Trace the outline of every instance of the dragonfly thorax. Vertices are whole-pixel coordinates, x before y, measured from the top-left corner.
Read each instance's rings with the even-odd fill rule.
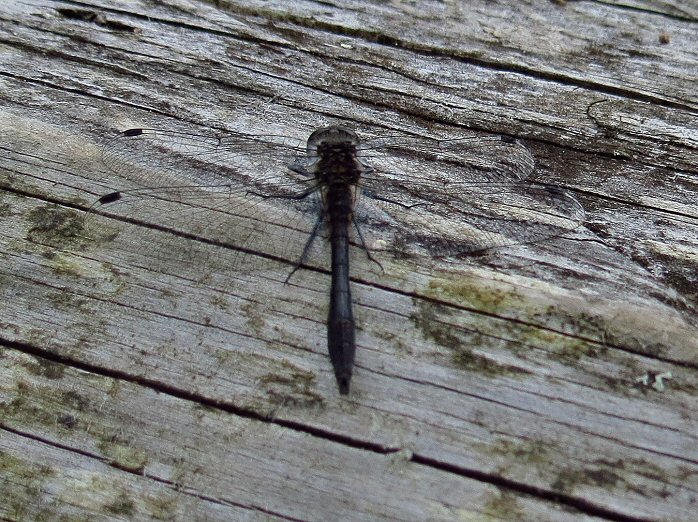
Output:
[[[359,138],[353,131],[339,126],[333,126],[317,130],[309,137],[307,148],[309,156],[314,156],[318,159],[314,162],[313,170],[316,177],[321,184],[326,186],[339,184],[348,185],[354,185],[358,183],[361,176],[367,169],[358,158],[357,149]]]
[[[363,171],[363,166],[356,156],[356,148],[351,144],[345,143],[343,144],[322,144],[318,146],[318,154],[319,158],[315,166],[315,175],[321,185],[355,185],[358,183]]]

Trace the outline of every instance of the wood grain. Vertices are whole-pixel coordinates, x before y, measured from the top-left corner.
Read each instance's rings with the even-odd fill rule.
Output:
[[[0,7],[0,182],[2,314],[0,318],[0,493],[3,519],[347,520],[693,520],[697,495],[698,209],[696,198],[698,154],[696,10],[673,2],[341,2],[58,2],[35,0]],[[439,137],[503,134],[521,139],[537,158],[536,180],[564,184],[582,201],[588,216],[580,230],[543,243],[499,249],[458,263],[387,259],[385,277],[357,267],[352,280],[357,326],[357,366],[350,396],[339,397],[326,351],[327,271],[322,267],[300,271],[286,284],[294,259],[283,260],[261,273],[230,271],[235,252],[133,224],[115,222],[116,239],[86,240],[81,216],[95,198],[123,184],[100,162],[100,145],[115,132],[136,125],[305,136],[317,127],[341,122],[366,137],[394,134]],[[206,267],[153,261],[165,248],[189,249]]]

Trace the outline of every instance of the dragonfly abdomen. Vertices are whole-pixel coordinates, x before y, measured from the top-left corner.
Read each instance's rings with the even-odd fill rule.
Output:
[[[347,183],[336,183],[328,188],[326,196],[326,212],[330,234],[332,265],[332,279],[328,320],[328,348],[341,394],[348,394],[355,354],[355,325],[353,316],[349,277],[349,231],[353,202],[353,188]]]

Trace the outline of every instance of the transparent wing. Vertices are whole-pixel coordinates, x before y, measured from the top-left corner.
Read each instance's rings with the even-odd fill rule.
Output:
[[[395,136],[375,139],[363,143],[359,148],[359,157],[385,178],[398,179],[406,183],[424,181],[426,177],[431,188],[445,187],[446,191],[451,183],[513,182],[525,180],[534,170],[534,159],[527,148],[515,140],[502,137],[474,137],[444,140],[435,140],[424,138],[409,138]]]
[[[452,193],[441,198],[436,193],[428,202],[414,203],[415,198],[409,198],[410,204],[371,197],[365,193],[357,207],[356,216],[368,245],[377,250],[387,250],[394,253],[443,257],[456,257],[497,247],[537,242],[569,232],[579,227],[584,220],[584,211],[580,203],[570,194],[555,186],[522,182],[462,183],[452,185]],[[428,186],[422,185],[420,191]]]
[[[321,210],[315,180],[289,170],[288,165],[304,157],[300,140],[281,136],[203,135],[156,129],[133,129],[121,133],[109,141],[103,149],[103,163],[120,178],[115,183],[121,190],[106,193],[93,204],[85,219],[86,232],[94,239],[116,239],[117,226],[112,217],[172,233],[171,242],[161,239],[161,249],[153,255],[165,264],[176,258],[191,261],[195,258],[194,246],[182,240],[187,238],[232,247],[244,254],[253,251],[285,259],[297,260]],[[247,263],[252,268],[262,268],[264,258],[239,255],[233,268],[243,268]],[[153,231],[143,230],[144,235]]]
[[[158,129],[130,129],[119,134],[105,144],[102,158],[105,165],[113,172],[136,188],[151,188],[199,185],[204,186],[219,186],[234,184],[244,184],[283,195],[294,191],[299,180],[286,168],[289,164],[304,156],[305,148],[301,140],[284,136],[268,135],[255,136],[226,134],[197,134]]]
[[[362,196],[356,210],[357,221],[361,223],[368,243],[396,252],[409,252],[432,256],[459,256],[496,247],[541,241],[577,229],[584,220],[584,208],[570,193],[556,186],[525,181],[534,169],[534,160],[527,148],[514,140],[497,137],[480,137],[438,141],[418,138],[401,139],[394,137],[374,140],[361,145],[361,159],[373,168],[361,178]]]

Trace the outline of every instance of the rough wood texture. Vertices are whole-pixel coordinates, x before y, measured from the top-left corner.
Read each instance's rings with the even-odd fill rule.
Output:
[[[341,2],[53,2],[5,2],[0,9],[0,211],[2,215],[0,357],[0,516],[6,520],[60,519],[289,520],[694,520],[698,495],[698,319],[698,176],[696,7],[676,2]],[[226,270],[233,253],[207,244],[181,244],[209,260],[204,274],[182,263],[154,266],[152,253],[163,251],[164,233],[121,222],[115,241],[90,242],[81,238],[82,214],[96,196],[120,186],[100,162],[100,143],[119,129],[150,125],[284,134],[304,138],[316,127],[345,122],[366,137],[391,133],[451,137],[475,133],[512,135],[524,141],[537,158],[536,179],[561,183],[575,191],[588,213],[579,231],[545,243],[501,249],[457,264],[388,262],[385,278],[358,269],[353,278],[358,350],[352,394],[339,397],[326,351],[327,272],[304,270],[283,284],[294,259],[260,275]]]

